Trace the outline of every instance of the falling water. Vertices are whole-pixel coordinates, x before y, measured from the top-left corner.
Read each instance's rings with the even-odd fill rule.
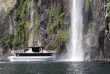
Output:
[[[31,14],[30,12],[31,18],[31,24],[29,28],[29,40],[28,44],[29,48],[31,46],[33,46],[33,15],[34,11],[33,6],[34,0],[32,0],[32,3],[30,9]]]
[[[83,26],[83,17],[82,13],[83,5],[83,0],[73,0],[72,5],[71,21],[71,36],[69,44],[68,43],[67,48],[69,53],[68,56],[69,54],[68,60],[71,61],[83,61],[83,51],[82,40],[83,36],[82,38]]]

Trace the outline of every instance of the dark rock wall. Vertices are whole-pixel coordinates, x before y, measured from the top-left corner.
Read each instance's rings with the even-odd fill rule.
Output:
[[[110,46],[109,37],[110,37],[109,34],[109,18],[107,18],[107,6],[109,2],[110,1],[104,0],[87,0],[85,1],[84,14],[84,38],[85,54],[85,60],[109,60],[110,56],[109,58],[110,54],[109,56],[110,47],[109,44]]]

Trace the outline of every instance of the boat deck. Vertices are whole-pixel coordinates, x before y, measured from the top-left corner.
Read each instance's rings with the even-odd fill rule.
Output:
[[[52,53],[19,53],[17,54],[16,52],[16,56],[52,56],[54,54]]]

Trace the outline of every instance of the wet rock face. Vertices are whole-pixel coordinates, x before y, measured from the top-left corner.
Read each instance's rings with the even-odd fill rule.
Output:
[[[87,11],[85,12],[83,12],[84,18],[83,16],[84,20],[83,22],[84,24],[84,32],[85,34],[88,30],[89,28],[89,24],[92,20],[93,22],[93,13],[92,6],[89,6]],[[85,11],[85,6],[84,9],[83,11]]]
[[[4,8],[5,12],[6,11],[10,9],[13,8],[13,7],[16,3],[17,0],[0,0],[0,9],[3,8]]]
[[[47,17],[48,18],[47,12],[48,10],[48,6],[50,5],[50,1],[46,0],[48,1],[44,0],[40,0],[42,1],[39,0],[39,1],[40,5],[39,3],[37,9],[38,7],[38,18],[40,22],[39,26],[38,27],[39,32],[41,36],[41,38],[44,38],[46,34],[46,29],[48,21]],[[46,2],[49,2],[47,5]]]
[[[5,12],[4,8],[1,7],[0,10],[0,22],[2,22],[2,18]]]
[[[104,53],[105,57],[104,58],[109,61],[110,61],[110,53],[109,55],[110,49],[110,18],[108,17],[106,17],[105,24],[106,22],[105,28],[105,32],[104,45]]]
[[[2,60],[3,52],[2,54],[2,50],[4,49],[0,48],[0,60]]]
[[[6,27],[8,27],[10,26],[1,24],[4,16],[5,15],[5,11],[4,7],[1,6],[0,9],[0,38],[4,37],[6,34],[5,35],[6,31]],[[7,21],[7,23],[8,23],[8,22]],[[7,29],[8,31],[8,28]]]
[[[97,50],[98,54],[97,53],[98,57],[98,58],[102,58],[103,57],[104,59],[106,56],[104,49],[104,44],[105,34],[105,30],[103,26],[101,27],[103,28],[100,28],[98,36],[98,42],[99,44],[97,49],[98,51]],[[100,56],[101,56],[101,57],[100,57]]]
[[[110,34],[109,32],[108,38],[105,39],[105,43],[104,46],[105,46],[104,50],[105,54],[105,58],[109,61],[110,61],[110,53],[109,55],[110,49]]]
[[[102,24],[103,26],[104,24],[104,18],[105,20],[104,11],[105,13],[104,8],[104,1],[102,0],[92,0],[91,2],[87,3],[85,1],[84,8],[84,14],[83,12],[84,16],[84,23],[83,21],[84,25],[84,43],[85,51],[84,49],[85,55],[85,60],[92,60],[99,59],[98,56],[101,56],[102,59],[102,55],[105,54],[101,52],[104,52],[104,46],[103,48],[104,44],[104,31],[105,33],[104,29],[102,32],[100,29]]]
[[[6,23],[1,24],[0,31],[0,38],[2,38],[8,34],[9,34],[9,25],[10,23],[8,18],[7,17]]]
[[[2,38],[6,35],[9,34],[10,22],[11,24],[10,20],[12,20],[12,16],[10,19],[9,16],[5,16],[9,13],[5,13],[8,11],[12,9],[13,8],[14,8],[15,3],[16,5],[16,0],[0,0],[0,38]],[[7,20],[4,20],[5,19]]]
[[[16,5],[16,0],[0,0],[0,39],[5,37],[6,35],[10,33],[10,26],[13,25],[13,13],[12,16],[8,16],[7,14],[9,14],[6,12],[14,8],[15,3]],[[0,60],[4,60],[2,59],[6,57],[3,57],[3,47],[2,49],[0,45]]]
[[[107,10],[105,6],[104,8],[104,0],[92,0],[94,1],[90,2],[88,6],[84,12],[84,39],[85,55],[85,60],[108,60],[109,62],[110,58],[110,53],[109,55],[110,49],[110,23],[109,25],[110,21],[110,19],[107,15],[106,17],[107,13],[106,14]],[[108,2],[110,1],[105,1]]]
[[[67,22],[67,20],[70,19],[70,13],[68,12],[69,10],[68,6],[69,8],[69,3],[68,5],[69,1],[65,0],[38,0],[37,10],[38,12],[38,18],[40,23],[38,27],[38,30],[40,34],[40,38],[44,41],[45,41],[44,46],[48,46],[43,48],[50,50],[55,50],[56,48],[59,49],[57,48],[61,49],[60,48],[63,43],[64,42],[61,42],[57,40],[54,40],[57,38],[55,37],[52,38],[52,36],[54,33],[57,37],[57,31],[55,29],[53,30],[48,34],[47,35],[47,31],[46,31],[49,20],[50,19],[48,14],[47,13],[49,8],[55,4],[56,2],[56,4],[61,3],[62,8],[61,11],[62,13],[66,13],[65,14],[64,20],[66,24]],[[53,43],[54,45],[55,46],[52,45]]]

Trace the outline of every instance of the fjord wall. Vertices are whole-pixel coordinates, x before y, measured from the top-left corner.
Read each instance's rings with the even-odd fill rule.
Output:
[[[34,0],[33,9],[34,10],[33,17],[33,40],[32,42],[33,46],[37,46],[39,41],[43,47],[44,45],[44,49],[49,50],[58,50],[59,57],[60,55],[61,57],[62,53],[66,54],[67,53],[69,49],[67,51],[66,49],[66,45],[68,44],[71,37],[70,26],[71,28],[71,7],[71,0]],[[82,22],[83,26],[82,27],[82,42],[81,42],[84,48],[83,51],[82,50],[80,51],[83,52],[83,59],[87,61],[94,60],[109,60],[110,57],[109,52],[110,49],[109,44],[110,46],[109,37],[110,37],[109,32],[109,14],[110,8],[109,10],[110,5],[110,1],[96,0],[84,0],[83,4],[82,13],[83,17],[81,18],[83,19]],[[1,50],[5,53],[10,49],[16,50],[17,49],[23,49],[23,48],[28,46],[29,44],[28,39],[29,41],[29,28],[31,24],[30,17],[31,17],[30,12],[30,6],[32,2],[29,1],[31,0],[0,0],[0,44]],[[81,25],[79,25],[77,30],[76,33],[81,30],[80,29]],[[77,16],[77,18],[80,18],[80,16]],[[77,0],[73,0],[75,1]],[[8,6],[7,4],[8,2]]]

